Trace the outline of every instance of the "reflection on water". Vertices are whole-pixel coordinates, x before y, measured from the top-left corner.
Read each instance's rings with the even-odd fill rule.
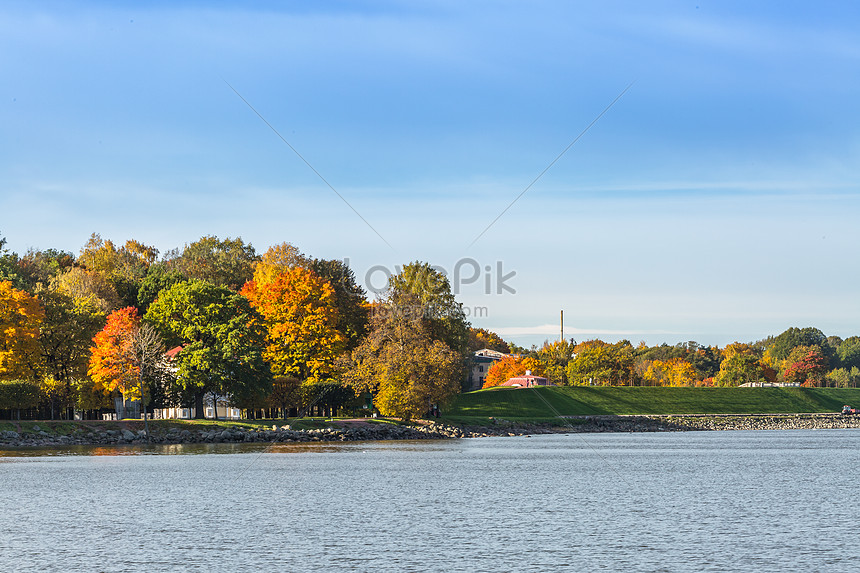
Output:
[[[855,498],[857,483],[849,463],[860,447],[860,430],[566,435],[440,441],[288,444],[215,444],[21,449],[2,453],[0,468],[0,571],[126,571],[136,569],[159,571],[439,571],[545,571],[558,570],[705,571],[853,571],[860,556],[855,515],[845,509]]]

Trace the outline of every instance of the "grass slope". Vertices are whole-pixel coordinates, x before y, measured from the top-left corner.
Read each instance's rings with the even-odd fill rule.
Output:
[[[498,388],[462,394],[446,410],[446,417],[452,420],[493,417],[516,420],[536,420],[553,418],[555,414],[547,402],[561,415],[697,414],[760,414],[838,412],[844,404],[860,405],[860,389],[806,388],[680,388],[654,387],[549,387],[533,389],[516,389]]]

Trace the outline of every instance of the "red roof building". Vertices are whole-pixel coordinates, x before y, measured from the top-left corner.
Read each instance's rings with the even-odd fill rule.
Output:
[[[547,378],[533,375],[532,376],[531,371],[526,371],[525,375],[510,378],[505,382],[500,385],[503,386],[527,388],[538,386],[551,386]]]

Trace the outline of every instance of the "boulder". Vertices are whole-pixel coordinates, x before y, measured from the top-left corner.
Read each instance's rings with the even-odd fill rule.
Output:
[[[132,441],[136,437],[134,433],[126,429],[121,430],[122,438],[128,441]]]

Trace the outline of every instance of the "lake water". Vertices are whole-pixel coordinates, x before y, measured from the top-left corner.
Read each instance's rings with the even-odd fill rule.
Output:
[[[433,441],[284,446],[214,444],[190,446],[37,449],[0,453],[0,571],[552,571],[857,571],[860,566],[857,453],[860,449],[860,430],[701,432],[645,434],[585,434]]]

